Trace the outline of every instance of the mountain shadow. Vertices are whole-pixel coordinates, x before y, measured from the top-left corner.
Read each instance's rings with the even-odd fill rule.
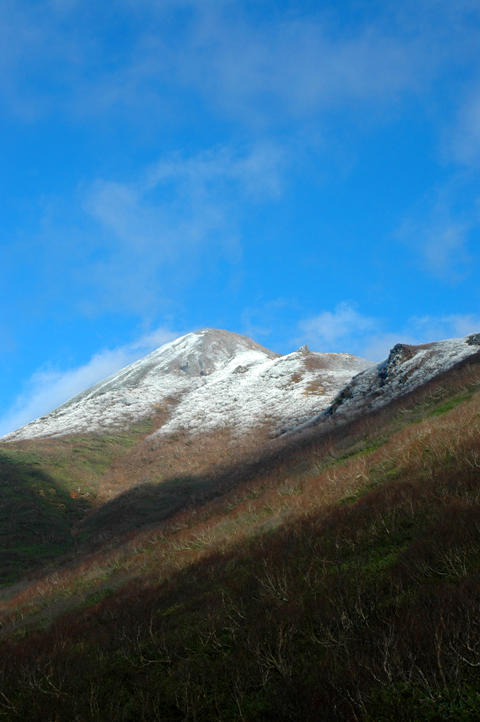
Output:
[[[71,532],[73,526],[86,512],[88,504],[84,499],[73,499],[58,483],[35,464],[13,459],[6,450],[1,450],[0,455],[0,586],[17,581],[31,571],[41,567],[74,548],[74,539]]]

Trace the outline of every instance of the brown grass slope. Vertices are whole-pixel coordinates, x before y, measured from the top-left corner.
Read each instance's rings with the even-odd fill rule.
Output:
[[[480,377],[478,359],[472,359],[380,412],[324,435],[314,429],[239,466],[219,468],[195,500],[187,493],[180,507],[136,532],[124,527],[108,547],[70,559],[69,563],[5,595],[0,675],[0,719],[61,720],[256,720],[381,719],[477,720],[480,716],[480,585]],[[149,490],[150,506],[162,499],[162,483]],[[119,504],[131,499],[128,492],[110,503]]]

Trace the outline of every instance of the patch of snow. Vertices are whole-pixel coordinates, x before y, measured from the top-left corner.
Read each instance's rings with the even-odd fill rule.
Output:
[[[206,385],[198,387],[183,397],[169,421],[157,431],[156,436],[181,430],[204,431],[224,426],[233,427],[239,433],[247,431],[257,424],[266,422],[272,425],[274,431],[280,431],[283,427],[302,422],[318,410],[326,408],[333,400],[339,391],[359,370],[367,367],[370,363],[348,354],[322,354],[301,351],[277,358],[265,360],[251,359],[246,355],[239,357],[212,377]]]

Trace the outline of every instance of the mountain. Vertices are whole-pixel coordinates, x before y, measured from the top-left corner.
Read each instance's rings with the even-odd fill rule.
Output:
[[[283,357],[272,352],[246,337],[231,332],[213,329],[205,329],[184,336],[162,347],[77,396],[51,413],[4,437],[8,441],[84,433],[103,433],[113,429],[125,429],[156,412],[163,412],[163,421],[157,433],[165,435],[183,431],[201,433],[227,427],[234,429],[237,435],[266,424],[273,433],[282,428],[298,425],[331,403],[337,394],[355,374],[371,366],[369,362],[349,354],[332,354],[312,353],[306,347]]]
[[[472,334],[466,337],[449,339],[442,341],[419,345],[396,344],[391,350],[387,358],[379,364],[373,365],[356,375],[341,391],[329,407],[299,427],[300,429],[319,423],[325,426],[341,424],[367,414],[424,385],[432,379],[472,356],[480,354],[480,334]]]
[[[316,720],[459,720],[474,722],[480,718],[480,621],[480,336],[476,335],[416,346],[396,344],[384,362],[373,365],[343,354],[316,354],[305,348],[281,357],[240,336],[207,329],[176,340],[0,442],[0,718],[7,720],[172,720],[221,721]]]

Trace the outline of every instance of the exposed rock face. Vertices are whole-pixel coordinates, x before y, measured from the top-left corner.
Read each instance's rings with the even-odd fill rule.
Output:
[[[381,407],[422,385],[437,375],[451,368],[468,357],[479,354],[480,334],[474,334],[464,338],[450,339],[434,343],[419,345],[396,344],[391,350],[386,360],[370,367],[356,375],[338,394],[329,407],[296,428],[295,432],[321,423],[326,430]]]
[[[402,344],[396,344],[391,350],[387,359],[378,366],[378,376],[382,385],[388,382],[398,371],[401,365],[415,355],[415,347]]]
[[[261,346],[245,336],[217,329],[206,329],[187,335],[165,345],[74,398],[54,411],[4,438],[8,441],[30,438],[105,431],[114,428],[125,428],[160,409],[164,414],[165,420],[157,435],[185,432],[195,434],[222,428],[231,428],[234,433],[244,433],[259,425],[268,425],[272,432],[298,425],[328,406],[342,387],[356,374],[370,365],[368,361],[346,354],[327,354],[313,353],[306,347],[286,356],[281,356]]]
[[[480,345],[480,333],[476,333],[478,334],[471,334],[471,335],[467,337],[466,342],[471,345],[478,346]]]

